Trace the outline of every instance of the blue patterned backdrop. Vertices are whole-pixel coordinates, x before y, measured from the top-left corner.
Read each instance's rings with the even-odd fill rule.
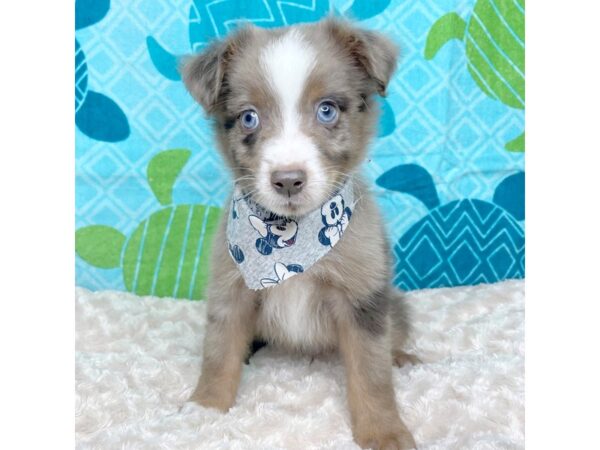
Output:
[[[511,20],[524,12],[522,0],[390,0],[377,1],[269,0],[119,0],[77,0],[76,5],[76,229],[99,224],[119,230],[127,240],[142,222],[162,207],[148,183],[147,167],[152,158],[166,149],[190,149],[191,155],[173,186],[172,202],[221,206],[227,195],[229,177],[215,148],[210,126],[179,80],[175,67],[176,57],[202,48],[210,38],[222,36],[241,17],[267,27],[316,20],[330,12],[354,17],[364,27],[384,32],[401,46],[400,66],[390,85],[379,134],[364,168],[383,209],[396,256],[396,283],[406,289],[475,283],[524,276],[524,153],[504,148],[524,131],[523,107],[511,105],[494,92],[494,83],[480,84],[487,76],[470,55],[469,45],[485,56],[486,48],[471,29],[471,23],[486,24],[477,12],[487,8],[512,35],[519,46],[523,39]],[[110,268],[95,267],[80,253],[76,261],[76,283],[91,289],[125,289],[123,270],[117,262]],[[433,25],[450,12],[455,23],[470,23],[464,38],[450,40],[426,58],[426,48]],[[503,41],[493,38],[498,28],[484,30],[495,51],[508,60]],[[522,78],[522,68],[511,62],[510,69]],[[515,85],[506,77],[499,80],[509,89]]]

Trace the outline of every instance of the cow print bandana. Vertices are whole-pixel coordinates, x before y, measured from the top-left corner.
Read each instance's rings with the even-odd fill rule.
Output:
[[[306,271],[329,251],[342,237],[350,221],[355,203],[352,180],[348,180],[339,191],[319,208],[301,217],[284,217],[267,210],[236,188],[233,195],[227,225],[227,242],[230,254],[240,271],[249,289],[258,290],[278,285],[295,275]]]

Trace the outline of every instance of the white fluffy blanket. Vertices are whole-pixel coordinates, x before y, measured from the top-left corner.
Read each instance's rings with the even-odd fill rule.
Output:
[[[194,449],[358,449],[352,440],[346,403],[344,370],[338,358],[315,360],[293,357],[268,347],[259,351],[244,368],[236,405],[225,415],[185,402],[195,385],[200,371],[205,306],[204,302],[143,298],[120,292],[92,292],[76,289],[76,435],[78,448]],[[511,449],[524,447],[524,286],[522,281],[509,281],[493,285],[418,291],[407,295],[414,308],[414,333],[407,349],[422,358],[423,364],[393,369],[396,395],[402,414],[420,449]]]

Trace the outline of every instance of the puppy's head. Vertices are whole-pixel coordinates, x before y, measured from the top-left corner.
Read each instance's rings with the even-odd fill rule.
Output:
[[[367,145],[374,133],[378,115],[374,95],[383,95],[396,65],[397,50],[389,40],[376,33],[359,29],[346,22],[328,19],[319,23],[269,30],[248,26],[240,29],[225,39],[214,43],[202,53],[188,59],[182,69],[183,79],[188,90],[214,120],[220,148],[242,189],[253,196],[258,203],[278,214],[286,216],[298,216],[317,208],[331,196],[365,157]]]

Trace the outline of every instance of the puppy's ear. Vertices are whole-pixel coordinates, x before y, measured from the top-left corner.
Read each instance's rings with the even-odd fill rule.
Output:
[[[214,113],[222,95],[226,89],[226,78],[228,67],[232,59],[244,43],[248,41],[254,27],[248,25],[239,29],[226,39],[213,42],[202,52],[184,59],[180,67],[183,81],[187,89],[198,103],[203,107],[208,114]]]
[[[388,38],[380,33],[361,29],[354,26],[349,22],[331,18],[324,21],[326,31],[349,55],[366,73],[374,85],[376,92],[382,96],[386,96],[386,90],[390,80],[396,68],[399,51],[396,45]]]
[[[226,42],[218,41],[213,43],[201,53],[189,57],[183,61],[180,70],[184,84],[192,96],[204,109],[209,114],[213,111],[220,94],[226,68],[226,63],[227,47]]]

